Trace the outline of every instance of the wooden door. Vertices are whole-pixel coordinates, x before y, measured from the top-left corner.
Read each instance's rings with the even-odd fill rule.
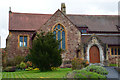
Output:
[[[97,46],[92,46],[90,49],[89,53],[90,63],[100,63],[100,55],[99,50]]]

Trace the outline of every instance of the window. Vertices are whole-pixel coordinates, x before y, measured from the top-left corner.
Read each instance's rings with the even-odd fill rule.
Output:
[[[113,56],[113,48],[111,48],[111,53]]]
[[[53,28],[53,32],[56,36],[55,37],[56,40],[61,40],[62,38],[62,41],[60,43],[59,48],[66,49],[65,44],[66,44],[65,41],[65,30],[63,26],[59,24],[57,25]]]
[[[118,55],[120,55],[120,48],[118,48]]]
[[[87,30],[86,29],[82,29],[81,32],[83,33],[87,33]]]
[[[19,47],[28,47],[28,36],[19,36],[19,40],[18,38],[19,42]]]
[[[120,48],[116,47],[111,47],[111,55],[120,55]]]

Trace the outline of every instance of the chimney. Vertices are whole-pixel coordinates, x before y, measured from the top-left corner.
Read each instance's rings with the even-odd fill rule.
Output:
[[[12,10],[11,12],[11,7],[9,7],[9,11],[11,14]]]
[[[65,3],[61,3],[61,10],[65,15],[66,13],[66,8]]]

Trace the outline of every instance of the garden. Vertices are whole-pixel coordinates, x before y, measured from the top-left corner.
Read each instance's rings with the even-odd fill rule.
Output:
[[[3,52],[3,67],[2,78],[61,78],[65,79],[65,80],[70,78],[74,78],[74,80],[77,80],[79,78],[84,78],[89,79],[87,78],[96,79],[104,79],[108,78],[106,76],[108,73],[108,71],[104,68],[100,66],[93,65],[89,65],[89,62],[86,60],[82,58],[75,58],[71,60],[71,65],[73,65],[68,67],[62,68],[60,66],[62,63],[61,52],[65,50],[59,49],[59,46],[60,40],[56,40],[54,37],[55,35],[50,32],[49,31],[46,35],[43,31],[42,33],[36,35],[36,39],[34,39],[33,44],[31,49],[30,47],[30,53],[25,57],[18,55],[20,56],[15,56],[13,59],[6,61],[6,55],[4,51]]]

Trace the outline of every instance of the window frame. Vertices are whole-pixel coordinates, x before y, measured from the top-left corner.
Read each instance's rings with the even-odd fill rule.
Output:
[[[59,25],[64,28],[65,36],[65,50],[68,50],[67,41],[67,32],[64,25],[60,23],[56,23],[52,28],[52,32],[54,32],[54,28]],[[58,34],[56,32],[56,40],[58,40],[58,35],[57,37]],[[60,31],[61,35],[60,35],[62,39],[62,31],[60,29]],[[61,50],[62,48],[62,40],[61,42]],[[59,30],[55,31],[58,32],[58,31]]]
[[[118,55],[118,49],[120,49],[120,46],[111,46],[110,49],[110,54],[111,56],[120,56],[120,55]],[[117,55],[115,55],[115,48],[117,51]],[[112,54],[112,47],[113,49],[113,55]]]
[[[24,48],[28,48],[29,46],[29,35],[27,34],[23,34],[25,35],[21,34],[19,35],[18,36],[18,48]],[[21,35],[23,38],[23,46],[21,47],[20,44],[20,39]],[[27,37],[27,46],[24,46],[24,37]]]

